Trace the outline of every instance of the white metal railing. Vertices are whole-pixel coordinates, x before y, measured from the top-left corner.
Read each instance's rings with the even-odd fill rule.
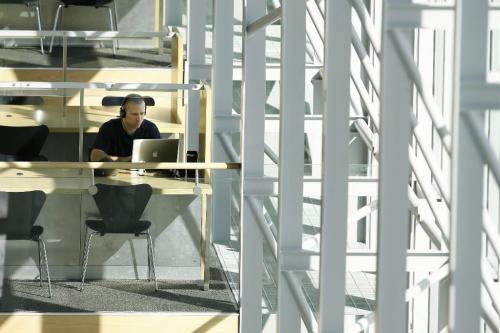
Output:
[[[369,117],[367,123],[361,119],[351,119],[376,160],[380,159],[378,138],[381,133],[381,123],[390,124],[387,118],[379,120],[379,99],[388,98],[387,92],[382,91],[374,62],[394,60],[405,77],[416,89],[414,98],[418,96],[439,138],[438,145],[443,146],[442,157],[448,160],[457,157],[452,155],[451,129],[441,112],[441,106],[435,101],[432,90],[425,83],[419,68],[415,63],[414,56],[407,33],[400,29],[427,27],[442,29],[451,27],[457,15],[455,5],[424,5],[399,2],[385,3],[384,14],[389,15],[382,31],[373,22],[372,16],[361,0],[352,0],[350,4],[359,17],[363,32],[368,38],[371,50],[366,49],[356,31],[351,27],[350,42],[360,61],[360,68],[364,69],[367,79],[365,84],[357,73],[351,73],[353,92],[359,94],[359,100],[350,95],[350,106],[356,117],[363,117],[363,106]],[[410,208],[434,245],[442,249],[450,248],[456,252],[450,210],[453,205],[450,184],[456,185],[456,180],[447,181],[441,162],[433,156],[434,148],[426,142],[423,126],[409,107],[405,105],[402,110],[411,112],[399,118],[411,125],[416,144],[407,157],[400,154],[401,164],[408,163],[418,186],[414,189],[409,185],[407,191]],[[465,117],[472,135],[496,181],[500,185],[500,165],[484,134],[481,118],[466,112]],[[480,110],[486,105],[496,107],[500,105],[500,98],[493,92],[499,87],[481,83],[464,85],[462,106],[466,102]],[[481,299],[481,310],[488,326],[498,325],[499,301],[491,282],[492,278],[483,266],[482,281],[484,295]],[[427,278],[416,283],[405,291],[405,302],[410,301],[419,293],[449,275],[453,262],[438,269]],[[304,307],[305,302],[301,300],[302,291],[300,285],[291,289],[297,310],[285,304],[290,314],[298,311],[310,332],[325,329],[321,324],[316,328],[309,314],[310,308]],[[247,32],[251,31],[254,38],[267,23],[276,21],[280,14],[282,21],[284,12],[279,8],[267,15],[263,12],[249,20],[255,25],[247,25]],[[319,7],[315,1],[309,1],[306,7],[307,19],[316,18],[311,22],[323,43],[334,29],[321,29],[317,11]],[[496,255],[500,257],[498,234],[492,227],[485,212],[483,219],[483,229]],[[260,224],[262,235],[273,249],[273,255],[280,260],[280,246],[268,224],[264,221]],[[360,209],[348,220],[352,222],[372,213],[377,203],[375,202]],[[362,319],[353,330],[357,332],[368,327],[377,317],[376,313]],[[262,149],[273,162],[283,164],[283,158],[262,143]],[[294,285],[293,274],[283,270],[289,285]],[[260,202],[254,202],[255,218],[262,212]],[[387,315],[379,319],[387,326],[390,320]],[[398,327],[402,328],[404,316],[398,316]],[[386,259],[392,257],[387,250],[380,256]],[[382,45],[391,50],[381,54]],[[396,157],[394,153],[385,159],[391,161]],[[395,249],[402,244],[394,242],[391,247]],[[406,175],[398,180],[407,184]],[[393,270],[401,274],[401,265]],[[392,88],[397,81],[392,77]],[[395,114],[396,106],[389,110]],[[384,74],[391,73],[386,67]],[[310,39],[310,34],[306,29],[305,33]],[[392,215],[394,222],[399,219]],[[388,39],[382,41],[381,35]],[[350,11],[346,11],[345,15],[350,15]],[[384,303],[386,312],[388,303]],[[415,157],[416,151],[421,156]],[[416,195],[423,195],[423,200]],[[402,257],[398,255],[399,264]],[[391,52],[389,59],[386,53]]]
[[[448,153],[451,153],[451,138],[449,129],[445,126],[443,120],[433,99],[424,86],[417,68],[413,60],[413,56],[408,52],[409,47],[403,37],[402,33],[395,30],[391,32],[400,55],[405,63],[407,69],[423,99],[429,113]],[[426,182],[420,174],[417,160],[410,152],[410,161],[414,172],[420,185],[424,189],[424,193],[443,235],[446,241],[449,237],[449,233],[447,225],[449,218],[447,215],[439,217],[448,210],[437,206],[434,191]],[[437,166],[427,147],[423,144],[423,140],[416,120],[412,114],[412,124],[417,141],[424,154],[425,160],[430,170],[447,205],[451,204],[448,190],[449,185],[445,183]],[[472,115],[468,114],[470,127],[475,127],[474,134],[477,141],[482,143],[481,149],[489,163],[490,167],[496,178],[498,180],[499,165],[491,148],[487,144],[487,140],[482,131],[482,126],[478,121],[473,119]],[[363,61],[363,57],[368,56],[358,41],[353,37],[353,44],[357,53],[361,60],[363,66],[367,72],[370,82],[378,93],[377,87],[374,83],[372,72],[367,65],[369,62]],[[356,77],[352,77],[356,87],[365,105],[368,109],[372,109],[368,95],[361,83]],[[359,131],[366,141],[373,143],[373,139],[371,135],[367,133],[366,128],[358,124],[363,122],[359,120],[356,125]],[[356,7],[358,14],[364,13],[364,6],[358,3]],[[378,127],[376,119],[372,119],[376,127]],[[364,26],[371,27],[365,23],[369,20],[364,20]],[[447,6],[443,9],[447,10],[451,7]],[[368,113],[373,117],[373,111]],[[489,296],[493,297],[491,291]]]
[[[160,39],[166,37],[171,37],[173,34],[169,32],[151,32],[129,31],[76,31],[56,30],[54,31],[50,30],[46,31],[15,30],[0,30],[0,38],[15,38],[26,39],[39,38],[43,39],[47,37],[53,37],[51,38],[59,37],[63,39],[63,67],[67,68],[67,41],[69,37],[70,39],[77,38],[83,38],[86,40],[109,40],[132,39],[143,39],[156,38]],[[158,44],[158,53],[161,54],[163,46],[160,41]]]
[[[433,285],[449,275],[449,265],[445,264],[439,269],[432,273],[429,277],[422,280],[417,283],[412,287],[408,289],[405,294],[405,298],[407,302],[411,300],[421,293],[429,289]],[[348,328],[347,333],[360,333],[372,327],[374,323],[376,314],[372,313],[358,320],[355,324]]]

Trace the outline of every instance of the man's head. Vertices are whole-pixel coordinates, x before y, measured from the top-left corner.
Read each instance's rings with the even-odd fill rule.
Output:
[[[146,107],[144,99],[140,95],[136,94],[128,94],[124,99],[122,104],[120,108],[120,117],[123,118],[124,125],[128,128],[126,129],[134,130],[138,129],[141,125],[144,119],[146,112]]]

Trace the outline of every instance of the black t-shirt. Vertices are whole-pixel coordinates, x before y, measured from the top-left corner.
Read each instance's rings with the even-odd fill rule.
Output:
[[[117,156],[121,157],[126,156],[131,156],[132,152],[133,140],[138,139],[158,139],[162,137],[156,125],[152,122],[144,119],[140,127],[135,131],[133,135],[128,135],[123,127],[121,118],[116,118],[108,121],[101,126],[95,140],[93,147],[94,149],[98,149],[103,151],[110,156]]]

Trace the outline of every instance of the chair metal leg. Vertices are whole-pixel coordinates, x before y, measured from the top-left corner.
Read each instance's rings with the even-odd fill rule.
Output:
[[[115,28],[115,26],[113,18],[113,13],[111,7],[107,7],[109,13],[109,17],[110,21],[111,31],[116,31]],[[113,56],[117,55],[116,54],[115,39],[112,40]]]
[[[147,251],[148,269],[148,281],[151,281],[152,276],[151,265],[151,261],[150,248],[149,239],[146,238],[147,242]]]
[[[83,267],[84,262],[85,252],[87,247],[88,241],[89,230],[90,229],[86,228],[85,233],[85,240],[83,249],[83,253],[81,257],[80,258],[80,266]]]
[[[35,5],[34,8],[35,6],[36,15],[37,13],[38,29],[40,31],[42,31],[41,19],[40,10],[39,6]],[[40,38],[40,42],[41,54],[44,54],[44,51],[43,38]]]
[[[42,285],[42,268],[41,255],[40,238],[37,242],[38,252],[38,257],[39,275],[39,280],[40,288]]]
[[[89,254],[91,245],[92,238],[95,233],[90,233],[87,240],[85,249],[84,250],[84,260],[83,264],[82,277],[80,291],[83,291],[84,283],[86,272],[88,261]]]
[[[55,18],[53,28],[54,33],[56,31],[59,18],[59,17],[61,13],[61,9],[62,11],[63,6],[64,5],[60,4],[57,9]],[[55,36],[52,36],[51,39],[49,51],[50,54],[52,51],[54,39]],[[61,21],[62,19],[62,14],[61,16]]]
[[[43,240],[41,238],[40,240],[44,254],[44,258],[46,269],[48,284],[49,296],[51,299],[52,295],[51,286],[50,274],[49,269],[47,256],[45,244]]]
[[[148,241],[150,245],[148,246],[150,247],[151,259],[152,268],[153,276],[155,284],[155,291],[158,291],[158,288],[156,275],[154,257],[154,247],[152,239],[150,234],[149,233],[149,229],[147,232]]]

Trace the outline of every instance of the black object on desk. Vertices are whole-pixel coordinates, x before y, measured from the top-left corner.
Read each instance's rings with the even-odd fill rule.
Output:
[[[198,162],[198,152],[196,151],[187,151],[186,156],[186,162],[191,163],[189,162],[193,163]],[[186,176],[189,178],[195,178],[195,170],[187,170],[181,169],[183,170],[178,170],[178,173],[181,178]]]

